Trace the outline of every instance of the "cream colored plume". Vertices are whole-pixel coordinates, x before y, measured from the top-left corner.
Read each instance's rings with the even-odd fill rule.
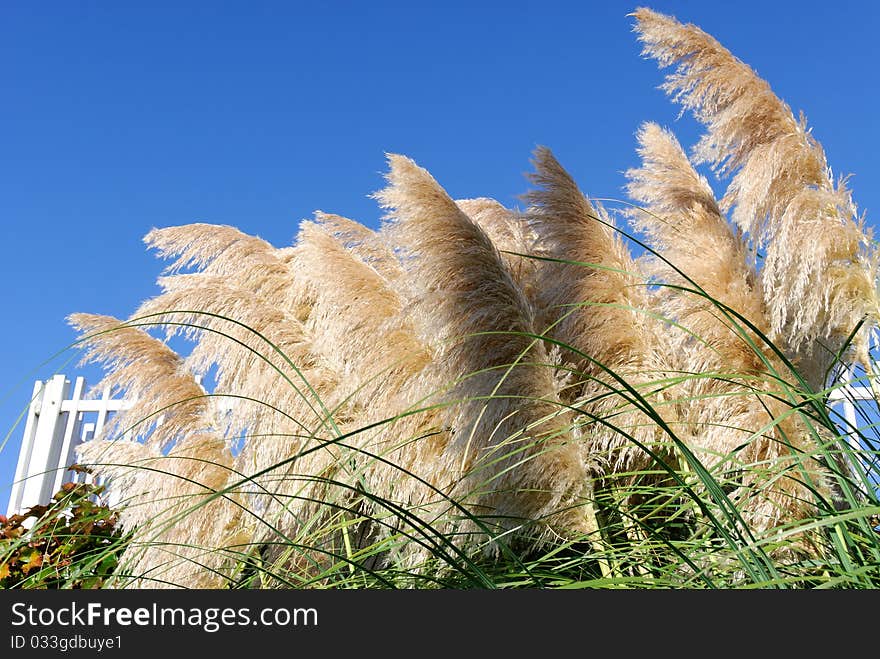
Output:
[[[650,300],[645,281],[606,212],[592,205],[548,149],[538,148],[533,159],[535,170],[530,179],[537,187],[527,194],[529,222],[538,236],[537,255],[555,260],[541,263],[533,285],[540,329],[563,346],[560,353],[563,368],[571,369],[574,381],[563,393],[566,399],[586,408],[597,421],[588,427],[586,440],[592,454],[608,463],[604,473],[628,473],[651,464],[651,456],[634,442],[656,452],[665,441],[662,429],[645,415],[647,404],[674,419],[674,409],[664,403],[663,384],[668,346],[664,346],[663,323],[652,317]],[[627,390],[621,378],[635,389]],[[638,396],[645,396],[645,403],[637,402]]]
[[[314,303],[307,283],[294,277],[300,249],[277,250],[264,242],[218,226],[218,236],[197,249],[196,272],[160,278],[163,293],[142,305],[135,314],[167,327],[169,335],[181,333],[196,341],[185,362],[195,371],[206,375],[216,366],[214,395],[228,404],[220,429],[240,446],[235,462],[236,469],[253,479],[254,486],[243,501],[267,522],[256,527],[254,539],[264,541],[278,533],[296,532],[296,506],[290,502],[314,497],[313,478],[339,459],[339,451],[329,443],[340,434],[339,424],[352,415],[350,393],[338,388],[345,373],[335,368],[334,353],[323,353],[314,333]],[[211,233],[206,225],[174,228],[175,243],[161,232],[153,233],[163,238],[163,254],[183,253],[171,270],[191,264],[193,247],[186,242]],[[233,257],[237,245],[244,248],[240,260]],[[217,255],[208,252],[208,245],[218,249]]]
[[[387,280],[395,280],[399,278],[401,271],[398,260],[382,235],[355,221],[338,215],[330,214],[319,211],[315,213],[315,222],[340,241],[345,248],[361,259]]]
[[[473,222],[481,228],[500,253],[503,261],[518,286],[522,288],[527,300],[531,301],[536,293],[528,287],[533,285],[536,272],[541,262],[531,257],[534,253],[538,238],[533,228],[529,225],[527,215],[522,212],[506,208],[496,200],[487,198],[456,200],[456,204]]]
[[[728,363],[731,356],[737,366],[741,364],[743,355],[730,355],[730,351],[743,353],[753,359],[754,347],[766,350],[758,337],[745,328],[750,322],[762,333],[768,332],[762,289],[745,241],[740,232],[732,228],[722,214],[707,180],[696,172],[673,134],[654,123],[645,123],[638,132],[639,154],[643,161],[642,168],[627,170],[627,194],[642,206],[627,212],[635,228],[641,232],[659,256],[651,259],[652,272],[660,284],[672,284],[678,288],[660,288],[660,294],[670,318],[675,318],[713,349],[722,351],[712,361],[719,364]],[[689,346],[687,352],[699,354],[705,352],[697,345]]]
[[[488,236],[456,204],[428,172],[404,156],[390,155],[389,185],[375,196],[383,207],[389,209],[387,234],[401,252],[404,271],[418,291],[417,300],[408,312],[435,355],[430,375],[445,405],[440,414],[452,434],[437,466],[453,481],[451,495],[502,529],[536,520],[569,532],[589,529],[584,507],[589,488],[582,450],[566,433],[570,420],[560,413],[542,342],[536,340],[530,306]]]
[[[85,347],[84,360],[101,362],[111,372],[97,387],[118,387],[134,405],[118,414],[105,425],[101,438],[87,441],[77,449],[79,461],[90,465],[97,477],[110,480],[109,488],[122,507],[120,522],[125,529],[135,531],[132,542],[123,553],[118,585],[142,587],[217,587],[223,584],[222,574],[235,562],[226,550],[233,543],[242,542],[240,507],[233,503],[234,494],[218,497],[214,493],[227,487],[232,457],[225,440],[213,431],[214,419],[209,397],[184,366],[183,359],[145,331],[108,316],[73,314],[69,320],[83,335],[80,341]],[[128,581],[126,574],[136,575],[134,581]],[[145,442],[130,441],[140,436]]]
[[[313,451],[297,460],[295,467],[304,478],[316,474],[332,475],[337,492],[325,492],[323,496],[349,498],[344,488],[365,487],[374,494],[408,508],[422,506],[434,495],[405,473],[410,470],[429,478],[436,454],[433,447],[441,439],[417,439],[438,434],[432,412],[424,412],[403,418],[396,418],[418,406],[417,385],[424,369],[430,364],[431,354],[421,343],[403,312],[404,302],[394,285],[400,284],[400,269],[392,250],[373,232],[346,219],[342,225],[339,217],[320,214],[317,222],[302,222],[292,263],[293,275],[311,308],[305,327],[312,339],[313,350],[336,372],[338,381],[332,400],[344,401],[347,407],[340,415],[340,432],[352,433],[318,451]],[[299,517],[315,517],[321,502],[304,505]],[[371,514],[387,517],[387,511],[373,509]]]
[[[326,224],[303,222],[300,227],[293,275],[301,286],[308,288],[313,304],[307,325],[314,347],[346,381],[353,399],[366,407],[377,397],[386,398],[382,389],[399,388],[401,380],[424,367],[429,357],[411,330],[400,318],[403,304],[399,296],[382,274],[370,265],[378,259],[362,260],[325,229]]]
[[[79,342],[85,350],[81,363],[101,362],[108,373],[94,389],[117,388],[135,402],[130,409],[120,412],[110,420],[103,431],[105,436],[122,433],[145,437],[147,444],[161,450],[192,433],[204,430],[207,422],[210,426],[208,397],[205,391],[185,368],[183,359],[166,345],[139,328],[108,316],[78,313],[68,317],[70,324],[82,334]]]
[[[115,588],[221,588],[232,575],[236,565],[252,550],[246,531],[250,518],[243,510],[235,485],[241,480],[231,469],[232,458],[224,440],[210,434],[193,434],[182,440],[166,454],[137,442],[118,440],[92,440],[82,445],[78,452],[80,460],[90,465],[96,474],[109,481],[108,487],[118,499],[120,526],[134,534],[119,559],[120,565],[112,582]]]
[[[657,254],[652,268],[661,286],[658,296],[664,316],[677,323],[667,331],[675,348],[671,353],[675,369],[686,377],[676,388],[682,435],[704,464],[724,478],[724,472],[738,474],[742,485],[733,496],[751,493],[741,510],[754,529],[766,530],[785,520],[807,515],[812,497],[807,483],[821,491],[825,485],[820,465],[810,455],[818,449],[810,431],[784,403],[787,397],[782,382],[792,376],[760,336],[770,327],[759,282],[741,234],[727,223],[717,204],[708,182],[696,172],[673,135],[655,124],[647,123],[638,132],[642,168],[627,171],[629,195],[644,207],[631,210],[630,217]]]
[[[645,286],[634,262],[608,216],[589,202],[548,148],[538,147],[533,156],[534,172],[528,176],[536,188],[526,195],[529,222],[538,237],[536,251],[538,256],[559,261],[543,263],[538,269],[534,289],[538,328],[549,336],[583,354],[572,351],[564,357],[586,372],[595,370],[591,360],[615,359],[614,354],[644,354],[643,335],[638,328],[643,322],[638,311],[646,306]],[[629,326],[633,327],[628,331],[611,330]]]
[[[232,412],[227,418],[230,432],[239,432],[248,428],[255,433],[291,430],[292,424],[282,415],[258,401],[286,402],[288,416],[293,415],[299,423],[314,425],[326,416],[315,388],[322,393],[327,392],[326,381],[335,382],[335,378],[314,359],[310,338],[299,320],[246,289],[230,286],[235,281],[217,276],[194,274],[160,278],[163,293],[141,305],[132,319],[147,318],[157,325],[166,327],[170,336],[180,332],[197,342],[186,359],[189,369],[201,375],[207,374],[216,365],[214,394],[238,396],[230,401]]]
[[[765,250],[760,270],[773,339],[785,344],[795,357],[814,362],[802,365],[811,372],[811,385],[822,388],[821,376],[836,350],[864,316],[872,326],[879,319],[876,286],[878,258],[868,232],[859,216],[843,181],[835,182],[822,148],[806,126],[754,71],[701,29],[642,7],[635,12],[637,33],[644,46],[643,54],[655,58],[661,66],[675,66],[662,88],[706,125],[707,131],[694,150],[697,162],[710,163],[720,174],[733,176],[720,207],[732,210],[732,221],[746,232],[755,249]],[[863,350],[867,327],[860,337]]]

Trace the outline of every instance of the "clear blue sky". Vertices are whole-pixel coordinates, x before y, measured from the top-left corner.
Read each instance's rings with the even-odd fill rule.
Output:
[[[5,317],[0,326],[0,438],[11,433],[0,455],[0,509],[5,511],[23,426],[13,426],[37,379],[59,371],[97,381],[98,371],[50,358],[77,338],[64,319],[77,310],[125,317],[156,290],[154,283],[163,266],[140,242],[148,229],[199,221],[234,225],[280,246],[291,244],[299,221],[321,208],[376,226],[380,213],[368,195],[382,186],[386,151],[407,154],[429,170],[454,197],[491,196],[511,206],[525,189],[530,153],[537,144],[548,145],[590,196],[622,198],[623,170],[636,164],[634,132],[643,120],[670,125],[687,147],[695,141],[699,129],[656,89],[663,79],[654,62],[641,59],[628,13],[638,5],[630,2],[298,2],[31,2],[5,0],[0,6],[0,276]],[[659,0],[645,5],[703,27],[759,72],[796,111],[804,110],[836,173],[854,173],[849,186],[873,226],[880,217],[880,145],[877,26],[880,16],[877,2],[744,1],[736,3]]]

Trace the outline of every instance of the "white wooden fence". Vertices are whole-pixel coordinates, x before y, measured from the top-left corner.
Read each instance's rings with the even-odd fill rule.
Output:
[[[99,434],[112,414],[131,407],[132,402],[124,399],[110,398],[110,390],[104,390],[101,399],[84,399],[85,385],[84,377],[77,377],[73,384],[63,375],[56,375],[49,380],[36,382],[27,416],[8,508],[8,515],[18,513],[36,504],[46,504],[64,482],[91,482],[91,475],[70,471],[67,467],[75,463],[75,446]],[[852,380],[852,370],[843,373],[843,378],[848,384],[832,391],[831,403],[842,416],[838,423],[856,448],[853,430],[866,425],[864,413],[857,408],[859,401],[875,399],[871,388]]]
[[[24,432],[8,506],[8,515],[19,513],[35,504],[47,504],[64,482],[91,482],[91,475],[72,471],[66,468],[75,462],[75,449],[77,445],[93,437],[101,431],[112,414],[131,407],[131,401],[111,398],[109,389],[105,389],[100,399],[84,399],[85,379],[77,376],[73,384],[63,375],[57,375],[46,381],[36,381],[26,418]]]

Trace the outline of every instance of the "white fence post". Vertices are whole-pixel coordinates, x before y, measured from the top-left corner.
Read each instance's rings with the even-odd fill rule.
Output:
[[[69,389],[69,384],[64,375],[55,375],[52,379],[44,383],[38,397],[33,401],[28,417],[24,439],[27,446],[23,446],[19,456],[12,499],[10,503],[10,515],[19,512],[22,507],[48,503],[53,493],[52,487],[61,452],[61,437],[59,432],[63,427],[60,423],[62,416],[62,403]]]
[[[19,452],[8,508],[7,515],[12,515],[21,511],[24,486],[24,480],[29,473],[29,465],[34,446],[35,435],[37,426],[37,419],[44,389],[44,383],[38,380],[34,386],[33,393],[28,408],[22,442]]]

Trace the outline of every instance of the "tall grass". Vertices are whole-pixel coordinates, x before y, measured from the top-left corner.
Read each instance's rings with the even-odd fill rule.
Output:
[[[509,209],[490,199],[454,200],[428,172],[405,156],[389,155],[388,185],[374,196],[388,214],[377,231],[325,212],[302,224],[295,245],[281,249],[231,227],[198,224],[151,230],[145,241],[170,263],[161,292],[124,321],[90,314],[72,315],[85,359],[105,364],[108,384],[138,401],[104,435],[81,446],[80,458],[123,495],[119,524],[132,532],[109,585],[117,587],[304,588],[872,588],[880,585],[880,549],[876,423],[845,424],[832,404],[842,366],[861,365],[870,381],[869,336],[878,323],[877,250],[842,181],[832,181],[820,144],[754,72],[699,29],[643,8],[633,14],[646,54],[675,69],[665,88],[708,127],[691,159],[670,132],[648,122],[638,134],[642,166],[627,173],[629,201],[608,208],[586,196],[548,148],[536,149],[525,209]],[[720,202],[694,165],[705,161],[732,180]],[[170,349],[176,334],[193,341],[187,353]]]

